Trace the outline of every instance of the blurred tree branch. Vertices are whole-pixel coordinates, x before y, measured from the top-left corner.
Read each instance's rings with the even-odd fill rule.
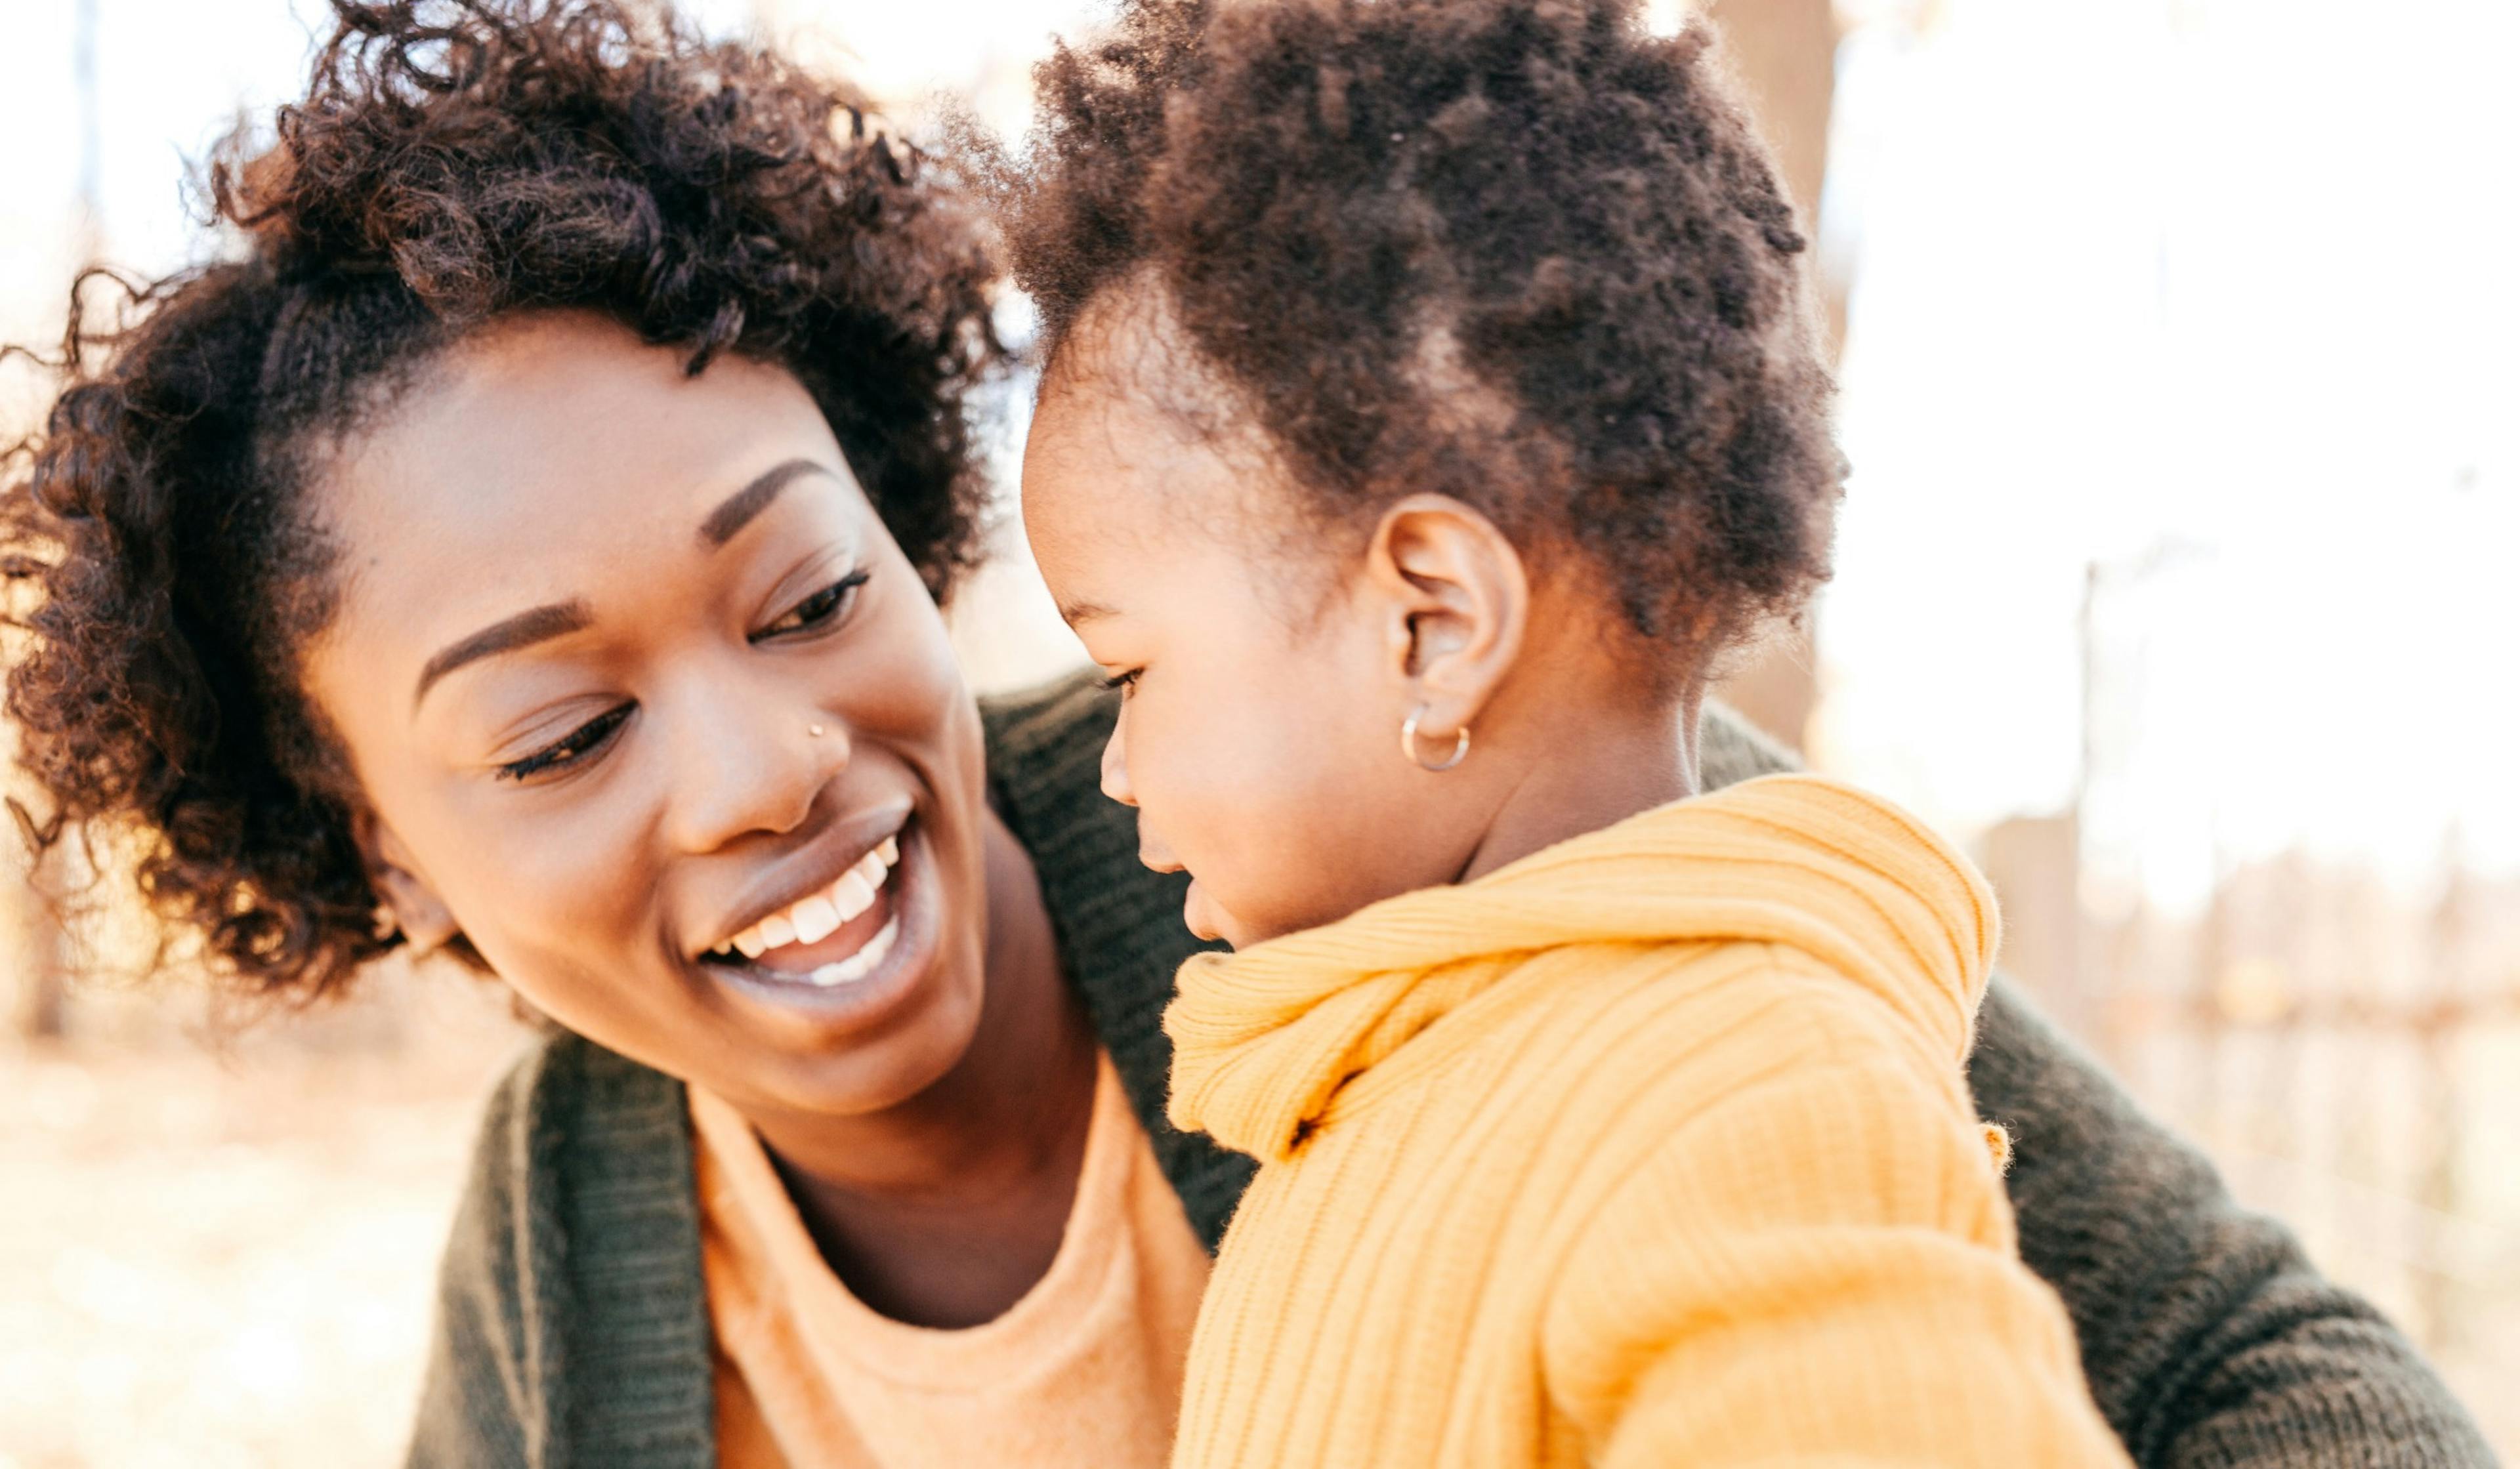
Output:
[[[1762,128],[1782,168],[1785,183],[1816,245],[1827,161],[1839,30],[1832,0],[1710,0],[1705,9],[1724,38]],[[1778,633],[1750,661],[1716,687],[1714,693],[1764,731],[1800,751],[1818,699],[1816,649],[1808,626]],[[1843,343],[1847,315],[1847,283],[1821,273],[1817,281],[1831,358]]]

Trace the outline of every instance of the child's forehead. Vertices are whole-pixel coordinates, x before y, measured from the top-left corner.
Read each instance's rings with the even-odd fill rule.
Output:
[[[1261,415],[1241,384],[1200,349],[1175,310],[1171,292],[1149,273],[1139,272],[1098,293],[1057,338],[1041,391],[1045,399],[1064,389],[1080,389],[1161,414],[1173,430],[1202,439],[1261,436]]]
[[[1314,523],[1308,505],[1281,466],[1227,437],[1203,434],[1174,419],[1163,407],[1116,390],[1114,384],[1072,380],[1062,391],[1043,395],[1025,461],[1021,510],[1034,557],[1064,611],[1090,607],[1119,613],[1155,610],[1154,603],[1189,590],[1238,601],[1245,593],[1268,601],[1273,611],[1296,582],[1310,588],[1328,565],[1335,536]]]
[[[1089,359],[1045,378],[1027,441],[1022,489],[1028,512],[1037,501],[1060,508],[1073,496],[1109,531],[1165,539],[1188,533],[1281,536],[1304,507],[1299,487],[1271,437],[1253,419],[1230,406],[1187,394],[1180,379],[1160,380],[1144,372],[1101,372]]]

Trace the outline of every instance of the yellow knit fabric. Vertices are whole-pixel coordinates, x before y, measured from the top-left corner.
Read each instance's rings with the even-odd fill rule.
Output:
[[[1176,1045],[1172,1119],[1263,1160],[1227,1234],[1192,1337],[1176,1466],[1879,1464],[2020,1466],[2124,1464],[2124,1454],[2087,1396],[2066,1311],[2015,1256],[2011,1215],[1961,1071],[1999,927],[1990,892],[1961,856],[1896,808],[1842,784],[1799,775],[1749,782],[1573,839],[1469,884],[1407,894],[1322,928],[1186,964],[1165,1025]]]

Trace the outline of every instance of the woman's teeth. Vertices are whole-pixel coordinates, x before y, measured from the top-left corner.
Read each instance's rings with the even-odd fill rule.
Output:
[[[852,982],[862,978],[885,957],[897,937],[898,916],[890,919],[854,954],[847,958],[818,967],[801,977],[807,982],[820,987],[830,987]]]
[[[751,960],[788,945],[818,943],[872,908],[900,856],[896,839],[887,837],[828,888],[805,898],[735,935],[725,945]],[[898,919],[888,922],[851,957],[794,976],[818,985],[834,985],[861,977],[890,949]]]

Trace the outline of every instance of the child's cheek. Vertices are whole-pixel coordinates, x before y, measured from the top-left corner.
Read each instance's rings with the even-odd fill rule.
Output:
[[[1237,928],[1273,928],[1272,916],[1287,906],[1304,864],[1289,859],[1313,849],[1317,815],[1310,807],[1321,775],[1306,764],[1315,753],[1307,741],[1273,719],[1267,707],[1235,707],[1220,699],[1192,724],[1166,730],[1161,756],[1139,792],[1144,814],[1200,884],[1205,903],[1224,912],[1210,915]]]
[[[1130,779],[1142,817],[1171,854],[1201,876],[1223,842],[1231,842],[1253,815],[1246,806],[1257,792],[1260,773],[1251,769],[1232,713],[1208,701],[1148,693],[1139,695],[1131,712],[1127,755]]]

